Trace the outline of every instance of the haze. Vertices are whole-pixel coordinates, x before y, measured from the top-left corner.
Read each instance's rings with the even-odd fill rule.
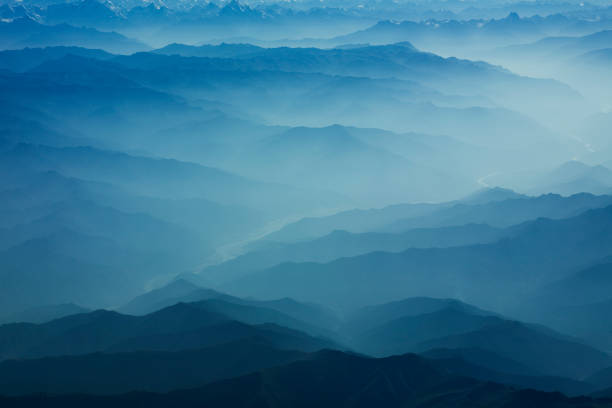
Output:
[[[612,407],[612,1],[414,0],[387,1],[29,0],[0,0],[0,406],[5,407],[483,407]]]

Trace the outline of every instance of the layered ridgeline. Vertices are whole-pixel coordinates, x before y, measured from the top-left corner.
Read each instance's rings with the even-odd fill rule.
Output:
[[[271,97],[277,82],[292,79],[287,73],[302,74],[301,78],[308,81],[295,88],[297,92],[305,85],[325,80],[326,87],[309,87],[309,97],[322,101],[322,105],[315,106],[302,102],[290,104],[280,112],[257,111],[270,119],[293,118],[303,124],[321,124],[338,122],[376,128],[380,118],[385,118],[385,128],[403,131],[413,130],[437,134],[441,133],[491,146],[487,134],[494,132],[500,135],[511,135],[504,126],[495,126],[504,123],[526,134],[514,133],[524,143],[534,144],[547,135],[546,130],[525,116],[515,113],[543,115],[551,113],[546,106],[537,106],[546,98],[554,98],[557,109],[569,107],[576,109],[577,93],[566,85],[553,81],[521,77],[499,67],[480,62],[443,57],[418,50],[407,41],[394,44],[327,49],[311,48],[265,48],[224,59],[195,57],[181,58],[182,49],[175,48],[167,55],[141,54],[127,58],[119,57],[115,62],[135,68],[141,68],[146,61],[148,69],[163,66],[168,68],[181,61],[184,70],[219,69],[225,71],[237,68],[252,72],[252,80],[258,82],[265,81]],[[366,111],[380,113],[378,120],[358,116]],[[496,146],[512,143],[512,139],[498,138]],[[263,70],[279,72],[273,77],[261,74]],[[368,99],[356,101],[349,99],[359,95],[367,95]],[[231,101],[244,107],[249,100]],[[231,102],[226,97],[215,95],[215,99]],[[277,106],[287,106],[287,92],[283,101]],[[194,51],[188,49],[185,55],[193,55]],[[428,101],[435,106],[426,106]],[[443,116],[445,121],[436,121]]]
[[[333,46],[341,44],[376,44],[412,40],[422,47],[447,53],[453,51],[489,50],[496,46],[523,43],[555,35],[582,35],[611,27],[609,10],[604,3],[582,6],[578,3],[553,4],[544,2],[522,3],[496,3],[485,6],[443,2],[432,4],[380,4],[367,8],[355,2],[348,2],[340,7],[310,3],[298,7],[281,3],[271,4],[257,4],[233,1],[221,4],[176,1],[154,4],[133,0],[101,3],[91,0],[55,4],[51,1],[33,0],[3,6],[2,15],[6,20],[27,17],[48,25],[67,24],[80,27],[85,26],[107,31],[114,30],[149,43],[162,43],[177,42],[192,43],[225,39],[238,39],[255,43]]]
[[[517,390],[511,387],[466,378],[412,354],[384,359],[372,359],[331,351],[323,351],[310,356],[307,360],[265,370],[234,379],[218,382],[199,388],[162,394],[140,392],[107,397],[88,395],[9,397],[2,397],[3,405],[9,407],[23,407],[41,404],[51,407],[94,406],[126,406],[141,405],[165,407],[180,404],[184,406],[236,406],[257,407],[285,406],[304,407],[313,406],[332,407],[340,405],[351,407],[381,405],[397,407],[409,404],[416,406],[431,406],[448,407],[481,405],[507,407],[541,406],[556,407],[609,407],[609,400],[596,400],[585,397],[571,399],[557,393],[546,393],[530,390]]]
[[[41,392],[69,395],[75,393],[114,394],[137,390],[163,392],[192,387],[299,360],[318,361],[321,355],[330,356],[329,352],[309,354],[321,349],[351,350],[379,357],[418,351],[426,360],[411,357],[392,357],[406,362],[399,365],[409,369],[409,358],[447,374],[506,384],[516,389],[527,388],[578,395],[606,388],[605,369],[612,364],[612,358],[604,353],[544,327],[518,322],[452,299],[416,298],[362,308],[342,318],[317,305],[300,303],[290,299],[259,301],[237,298],[180,280],[138,297],[120,310],[133,311],[156,310],[137,316],[101,310],[73,315],[39,324],[21,323],[0,326],[0,373],[2,394],[15,396]],[[385,361],[350,355],[356,361]],[[300,378],[306,381],[317,376],[317,371]],[[327,369],[341,369],[336,360]],[[6,400],[27,405],[31,400]]]
[[[54,328],[66,324],[54,322],[48,327],[13,325],[3,327],[12,343],[17,339],[18,350],[8,348],[4,357],[34,357],[103,351],[111,356],[84,356],[64,361],[64,357],[48,360],[25,360],[22,369],[6,362],[12,390],[64,392],[119,392],[140,389],[160,390],[200,385],[204,380],[223,378],[282,363],[304,355],[278,355],[275,351],[269,361],[257,361],[241,370],[224,371],[222,362],[207,372],[164,386],[160,379],[147,377],[137,384],[126,382],[120,376],[116,382],[97,380],[98,388],[91,384],[74,385],[80,381],[65,370],[67,366],[80,370],[90,367],[119,367],[127,361],[133,361],[137,369],[141,363],[163,360],[159,368],[173,370],[199,358],[209,360],[211,355],[224,356],[223,350],[209,347],[220,347],[228,341],[241,341],[245,338],[274,336],[274,347],[317,349],[334,343],[310,343],[291,331],[289,345],[284,346],[283,328],[259,331],[228,323],[230,333],[226,335],[214,312],[223,315],[220,321],[249,319],[246,324],[270,322],[320,335],[331,335],[350,348],[377,355],[398,354],[410,351],[425,352],[429,358],[452,358],[452,367],[460,374],[525,387],[579,394],[596,389],[592,383],[577,381],[610,364],[608,356],[548,330],[511,321],[456,303],[441,302],[445,307],[417,306],[417,311],[389,312],[390,318],[374,317],[381,327],[360,327],[359,313],[342,324],[320,307],[305,307],[289,300],[258,302],[243,300],[180,282],[169,288],[170,295],[151,293],[130,303],[123,310],[135,313],[147,313],[180,301],[215,299],[222,301],[196,305],[195,309],[203,308],[214,316],[195,317],[196,325],[190,323],[176,332],[165,327],[156,314],[147,317],[148,324],[119,315],[95,312],[92,316],[100,315],[103,325],[95,323],[84,329],[67,324],[68,335]],[[556,207],[560,217],[607,204],[607,197],[583,195],[566,198],[552,196],[536,198],[521,197],[506,190],[487,191],[459,202],[431,206],[442,215],[439,219],[451,225],[471,213],[486,217],[479,221],[495,224],[495,207],[515,208],[516,217],[537,218],[542,210],[552,215]],[[596,222],[605,234],[606,207],[561,221],[540,220],[515,227],[488,227],[484,224],[461,227],[433,227],[408,230],[396,234],[405,238],[402,245],[419,247],[460,245],[465,240],[495,241],[507,234],[514,239],[527,231],[534,231],[534,225],[552,227],[561,243],[566,244],[563,231],[582,230]],[[398,240],[382,238],[395,233],[352,234],[367,237],[357,247],[357,251],[375,250],[377,245],[394,245]],[[57,373],[58,382],[44,389],[30,386],[41,382],[31,375],[50,370]],[[189,315],[192,309],[179,305],[168,310],[173,326],[179,319],[173,314]],[[604,254],[608,244],[602,239],[601,246],[584,255]],[[242,306],[256,306],[283,312],[285,316],[270,311],[256,312]],[[512,347],[519,341],[535,351],[533,355]],[[176,347],[190,349],[204,347],[202,352],[182,352]],[[263,251],[277,251],[273,244],[265,243]],[[100,333],[114,333],[111,339],[100,338]],[[247,353],[265,353],[264,350],[247,348]],[[86,336],[93,336],[94,345],[88,345]],[[431,327],[435,331],[425,334],[422,327]],[[309,248],[304,243],[285,245]],[[312,256],[317,256],[317,246],[313,245]],[[316,321],[301,323],[308,316]],[[284,312],[302,310],[292,316]],[[410,210],[397,217],[403,220]],[[228,345],[230,355],[237,352]],[[137,372],[125,372],[140,378]],[[126,356],[125,352],[141,354]],[[455,222],[449,214],[456,214]],[[385,227],[389,220],[383,217]],[[457,236],[448,236],[454,230]],[[34,338],[34,344],[25,341]],[[575,362],[567,356],[576,356]],[[512,211],[505,210],[511,218]]]
[[[101,31],[79,25],[58,24],[52,25],[42,24],[27,16],[23,16],[13,20],[3,20],[0,24],[0,34],[1,38],[0,45],[1,49],[18,49],[28,47],[73,46],[107,50],[111,52],[128,53],[146,50],[150,48],[141,41],[128,38],[118,33]]]
[[[609,257],[591,266],[582,268],[566,277],[551,283],[532,293],[520,309],[523,315],[529,315],[534,310],[538,320],[566,333],[571,333],[582,338],[587,339],[590,343],[608,351],[612,349],[612,341],[609,330],[610,324],[609,312],[612,305],[609,294],[609,290],[611,286],[610,277],[611,266]]]
[[[239,294],[254,294],[265,297],[289,296],[344,308],[400,298],[407,295],[454,296],[459,295],[464,299],[500,310],[511,310],[528,291],[568,275],[575,269],[598,261],[610,254],[610,235],[612,206],[587,211],[576,216],[559,220],[541,218],[512,227],[510,236],[495,243],[444,248],[411,248],[399,253],[377,252],[337,260],[327,263],[287,263],[261,270],[225,284],[225,288]]]
[[[160,172],[169,185],[174,182],[164,162],[88,149],[23,148],[25,153],[19,160],[39,166],[42,153],[49,157],[43,164],[56,160],[62,171],[86,172],[104,165],[110,170],[105,180],[127,183],[123,188],[105,182],[92,182],[66,177],[54,172],[28,172],[20,178],[25,187],[10,189],[4,195],[5,224],[0,232],[7,285],[3,286],[5,314],[2,320],[9,321],[18,313],[34,307],[74,302],[85,307],[115,306],[140,292],[145,284],[154,279],[190,270],[191,266],[212,257],[214,246],[229,241],[250,224],[253,229],[261,227],[262,213],[240,206],[225,206],[203,199],[186,198],[182,200],[135,195],[134,188],[147,188],[137,179],[119,178],[119,174],[152,175],[152,165],[162,165]],[[447,247],[446,254],[459,251],[453,247],[497,242],[503,238],[529,237],[529,224],[513,227],[507,226],[546,215],[559,217],[570,216],[585,210],[611,204],[609,197],[583,194],[565,198],[558,196],[524,197],[502,190],[489,190],[456,202],[433,204],[393,206],[379,210],[355,211],[318,219],[304,219],[251,245],[253,250],[232,260],[208,268],[197,277],[207,285],[240,285],[238,279],[285,262],[328,262],[344,257],[365,256],[359,261],[386,254],[366,255],[374,251],[401,252],[411,248],[423,248],[419,253],[435,253]],[[71,151],[86,152],[91,160],[83,161],[78,154],[67,155]],[[383,291],[372,302],[393,299]],[[275,243],[276,240],[305,240],[297,243]],[[267,295],[255,289],[249,295]],[[286,296],[279,287],[275,297]],[[454,296],[454,292],[439,292],[445,296]],[[496,260],[492,254],[491,262],[502,262],[503,257]],[[180,167],[180,163],[166,161],[170,165]],[[125,163],[125,171],[121,172],[120,163]],[[45,291],[49,287],[56,287],[55,291]],[[267,290],[277,290],[272,284]]]
[[[549,145],[549,154],[563,154],[565,149],[552,139],[550,131],[527,116],[550,105],[572,107],[578,95],[565,85],[552,81],[520,77],[498,67],[479,62],[441,57],[417,50],[408,43],[381,46],[366,46],[348,49],[286,48],[255,48],[246,53],[230,52],[236,47],[222,44],[207,53],[212,56],[185,57],[178,55],[185,47],[168,51],[171,55],[157,53],[139,53],[131,56],[110,58],[106,55],[66,50],[64,59],[55,52],[48,52],[49,57],[37,67],[31,67],[31,63],[17,64],[15,52],[0,57],[12,69],[26,72],[21,80],[42,76],[48,81],[61,77],[64,82],[68,77],[61,72],[79,73],[79,85],[94,86],[99,75],[129,84],[133,92],[140,92],[138,86],[177,95],[201,106],[202,99],[218,102],[214,106],[217,110],[232,109],[256,114],[272,123],[323,126],[337,123],[364,127],[382,127],[402,132],[413,131],[431,134],[445,134],[466,142],[497,149],[506,148],[523,149],[521,154],[529,154],[527,147]],[[163,116],[131,128],[132,138],[155,126],[164,128],[157,122],[171,113],[166,111]],[[108,138],[116,137],[115,129],[121,122],[105,122],[104,130]],[[259,90],[263,85],[266,89],[266,98],[274,104],[259,104]],[[28,94],[23,92],[15,96],[21,99]],[[129,112],[115,112],[120,118]],[[184,55],[193,55],[193,51],[187,50]],[[502,154],[493,163],[505,158]]]
[[[610,53],[612,33],[609,26],[599,30],[576,36],[570,33],[538,39],[534,42],[501,47],[487,53],[487,60],[498,62],[514,70],[532,74],[552,76],[570,84],[586,96],[600,103],[605,103],[606,95],[610,91],[610,87],[605,78],[610,72]]]
[[[215,247],[264,226],[271,214],[262,211],[264,204],[248,203],[248,196],[265,201],[273,197],[258,195],[269,188],[291,201],[289,188],[253,181],[221,171],[194,164],[136,156],[91,148],[60,148],[21,144],[2,153],[3,180],[0,248],[3,268],[3,314],[38,305],[74,302],[90,307],[115,305],[142,291],[145,284],[156,277],[188,270],[210,259]]]
[[[609,23],[604,20],[590,22],[583,25],[576,25],[577,19],[558,14],[529,16],[517,12],[519,5],[513,5],[514,12],[508,13],[501,18],[461,21],[451,19],[422,21],[395,21],[391,20],[381,21],[366,29],[328,40],[329,45],[346,44],[385,44],[409,40],[421,48],[430,49],[445,54],[476,55],[489,54],[492,49],[499,48],[514,52],[517,57],[514,62],[524,59],[526,55],[520,52],[526,49],[540,53],[541,61],[545,62],[548,50],[540,45],[550,45],[552,49],[565,46],[581,46],[594,36],[596,32],[610,29]],[[535,47],[516,45],[526,43],[541,46]],[[575,36],[581,39],[576,41],[571,36]],[[508,61],[511,67],[513,62]],[[587,37],[586,41],[580,40]]]
[[[217,298],[191,303],[178,303],[142,316],[136,316],[101,310],[68,316],[42,324],[18,323],[0,326],[2,394],[18,395],[39,392],[64,393],[86,392],[97,394],[113,394],[135,390],[164,391],[198,386],[211,381],[242,375],[256,370],[306,358],[306,353],[326,348],[340,348],[339,344],[321,337],[314,337],[289,326],[309,329],[314,327],[293,317],[291,307],[286,307],[286,313],[277,308],[252,305],[226,295],[223,300]],[[304,310],[309,311],[309,306],[303,305]]]
[[[507,190],[494,189],[482,191],[459,201],[436,204],[411,204],[390,206],[380,209],[346,211],[330,216],[304,219],[288,225],[250,245],[251,251],[232,260],[205,269],[201,277],[212,281],[227,282],[255,271],[289,261],[296,262],[310,261],[327,262],[339,258],[364,254],[375,251],[400,252],[409,248],[454,247],[485,243],[491,243],[520,234],[528,234],[529,221],[545,216],[558,219],[575,216],[589,209],[604,207],[611,203],[610,197],[581,194],[568,197],[549,195],[534,197],[521,196]]]
[[[313,350],[333,346],[333,342],[310,337],[302,332],[280,326],[270,321],[283,322],[287,325],[308,327],[290,316],[272,309],[249,306],[219,300],[191,303],[179,303],[144,316],[131,316],[103,310],[68,316],[42,324],[16,323],[2,326],[3,347],[2,359],[66,355],[79,355],[97,352],[125,352],[143,350],[171,351],[201,348],[243,339],[258,338],[270,341],[279,348]],[[19,339],[19,342],[8,342],[7,339]]]
[[[549,169],[531,174],[531,181],[522,184],[521,189],[531,194],[552,193],[567,195],[576,194],[582,192],[587,191],[597,194],[608,194],[612,188],[612,171],[608,166],[600,164],[596,165],[592,165],[576,160],[572,160]],[[491,176],[492,181],[513,188],[519,185],[512,181],[513,176],[508,175]],[[599,145],[605,150],[606,146],[602,144]],[[604,152],[597,152],[598,155],[605,154]]]
[[[434,367],[459,375],[521,387],[581,394],[605,388],[605,367],[611,365],[610,357],[578,340],[539,326],[517,322],[457,301],[418,298],[357,310],[341,319],[323,307],[289,300],[258,301],[238,298],[179,280],[135,299],[119,310],[146,316],[137,318],[106,312],[71,317],[37,326],[20,324],[3,326],[1,335],[12,339],[3,352],[4,357],[29,357],[21,362],[3,362],[8,386],[4,393],[19,394],[42,391],[57,393],[88,392],[97,393],[126,392],[132,389],[167,390],[189,387],[298,359],[311,359],[302,353],[281,351],[286,348],[307,351],[323,347],[339,347],[379,356],[412,352],[423,353]],[[427,209],[420,219],[453,225],[478,214],[496,227],[474,224],[463,227],[435,227],[412,229],[397,233],[341,233],[354,237],[357,251],[371,251],[371,245],[393,245],[397,240],[379,238],[397,234],[405,246],[438,246],[440,250],[465,250],[451,247],[465,240],[497,241],[505,236],[513,240],[526,240],[522,234],[556,232],[555,240],[537,235],[533,238],[556,245],[576,245],[563,231],[585,230],[596,223],[600,232],[605,233],[608,197],[582,195],[565,198],[556,196],[526,197],[504,190],[489,190],[469,197],[459,202],[435,205],[395,207],[361,214],[354,218],[364,220],[365,229],[399,224],[396,220],[410,219],[411,211]],[[565,287],[580,288],[585,297],[574,304],[607,299],[605,267],[567,278],[568,282],[544,287],[539,294],[553,293]],[[159,370],[181,370],[192,361],[217,361],[197,371],[168,380],[139,370],[142,364],[153,364]],[[282,248],[300,248],[303,256],[330,256],[317,254],[323,246],[308,247],[308,241],[295,244],[275,244],[264,241],[256,252],[282,255]],[[502,227],[499,208],[519,220],[539,217],[541,210],[562,217],[580,214],[566,219],[530,221],[515,227]],[[129,361],[133,370],[111,380],[104,373]],[[31,385],[41,383],[36,374],[52,372],[55,380],[42,387]],[[609,246],[603,240],[600,246],[584,256],[600,256]],[[90,369],[98,373],[85,382],[75,372]],[[225,364],[231,356],[245,356],[231,371]],[[32,400],[18,399],[6,403],[31,404]],[[71,404],[71,397],[57,399],[57,404]],[[574,334],[576,329],[566,325],[562,331]],[[583,278],[580,287],[580,276],[598,276],[602,279]],[[79,349],[72,340],[78,332]],[[564,400],[553,399],[551,403],[567,404]],[[111,338],[100,337],[100,333],[112,333]],[[265,339],[264,345],[249,339]],[[555,297],[566,300],[569,296],[561,294]],[[58,357],[68,353],[77,355],[73,357]],[[144,395],[138,398],[166,398]],[[548,304],[562,304],[558,299]],[[543,295],[535,295],[541,303]],[[255,361],[247,357],[256,354]],[[597,210],[583,210],[603,206]],[[138,382],[128,381],[133,376]]]
[[[582,378],[600,367],[607,366],[609,357],[593,348],[582,344],[580,340],[559,334],[545,327],[521,323],[452,299],[411,298],[396,302],[371,306],[355,310],[344,316],[337,316],[330,310],[314,304],[305,304],[289,299],[263,301],[247,300],[199,287],[182,279],[136,298],[121,309],[126,312],[143,313],[178,302],[188,302],[208,300],[220,300],[245,307],[271,309],[291,316],[305,323],[299,326],[276,318],[275,322],[313,334],[331,337],[357,351],[380,356],[424,351],[432,349],[461,349],[499,354],[523,369],[511,373],[535,376],[544,374],[563,377]],[[484,359],[471,361],[492,370],[499,369],[493,359],[490,367]],[[537,356],[526,353],[525,344],[529,344],[528,349],[536,352]],[[557,361],[559,353],[565,353],[567,358]],[[576,362],[569,359],[572,355],[576,356]],[[555,360],[559,365],[553,369]]]
[[[303,220],[253,245],[250,252],[235,259],[206,269],[196,279],[217,285],[233,293],[270,297],[289,296],[347,310],[359,306],[412,296],[460,297],[471,302],[549,325],[565,333],[585,339],[592,345],[610,350],[611,345],[606,323],[610,288],[607,275],[610,252],[609,233],[609,198],[605,196],[576,195],[566,198],[552,195],[537,197],[505,197],[510,194],[500,190],[489,193],[492,201],[486,201],[487,194],[472,197],[473,205],[469,201],[432,205],[396,206],[378,210],[348,212],[329,217]],[[328,234],[328,230],[344,227],[354,232],[336,231]],[[390,227],[397,232],[358,232],[364,230],[388,231]],[[556,219],[539,218],[544,214],[560,218]],[[514,221],[519,225],[506,226]]]
[[[268,233],[289,219],[341,209],[420,200],[449,200],[473,190],[484,173],[513,166],[517,158],[536,153],[540,144],[564,158],[572,144],[560,141],[533,120],[511,110],[494,106],[486,99],[506,89],[529,91],[548,99],[553,89],[558,100],[574,94],[561,84],[525,78],[486,64],[440,57],[420,51],[406,43],[386,46],[343,49],[298,49],[245,46],[173,47],[179,49],[120,56],[74,46],[0,52],[3,118],[0,151],[3,174],[0,244],[3,279],[2,313],[4,321],[29,308],[71,303],[90,309],[118,306],[159,279],[193,271],[238,253],[242,242]],[[246,258],[247,269],[260,269],[284,261],[326,261],[380,250],[400,251],[409,247],[447,246],[494,242],[508,233],[481,225],[489,220],[465,216],[464,222],[449,224],[446,233],[426,230],[439,224],[411,224],[424,229],[396,236],[400,230],[363,229],[355,232],[380,232],[388,235],[361,237],[332,236],[320,247],[339,244],[335,253],[304,257],[299,248],[261,255],[262,262]],[[391,106],[401,113],[401,132],[355,127],[362,118],[377,117],[376,124],[394,129]],[[454,204],[414,205],[416,216],[432,209]],[[345,120],[324,103],[345,107]],[[364,101],[368,116],[354,107],[355,101]],[[298,124],[324,125],[338,122],[345,124],[320,127],[292,126]],[[262,87],[271,103],[259,103]],[[178,56],[185,49],[200,56]],[[473,86],[484,99],[465,90]],[[502,227],[524,220],[517,216]],[[466,82],[461,89],[452,78]],[[316,112],[302,108],[307,101]],[[538,215],[554,216],[543,209]],[[389,99],[389,89],[398,94]],[[323,104],[309,103],[315,97]],[[283,115],[283,121],[268,115]],[[507,130],[512,138],[499,134]]]
[[[0,2],[0,406],[52,406],[371,407],[612,407],[612,294],[612,175],[609,96],[611,6],[601,3],[487,1],[369,2],[230,2],[111,0],[27,0]]]

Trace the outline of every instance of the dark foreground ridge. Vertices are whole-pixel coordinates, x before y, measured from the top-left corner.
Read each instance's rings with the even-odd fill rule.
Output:
[[[425,359],[412,354],[379,359],[368,358],[336,351],[324,350],[315,354],[309,359],[189,390],[184,390],[163,394],[136,392],[114,396],[75,395],[55,396],[41,394],[23,397],[0,399],[3,407],[139,407],[324,407],[507,407],[612,407],[612,400],[594,399],[586,397],[568,398],[559,393],[547,393],[530,390],[519,391],[510,387],[456,376],[433,366]]]

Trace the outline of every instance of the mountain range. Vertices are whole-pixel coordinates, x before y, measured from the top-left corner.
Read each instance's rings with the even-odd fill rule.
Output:
[[[132,406],[136,404],[146,404],[150,406],[169,406],[179,403],[185,406],[286,406],[305,407],[315,405],[325,407],[339,406],[369,406],[383,404],[390,406],[400,406],[404,405],[449,407],[481,405],[512,407],[540,406],[559,407],[602,407],[609,406],[609,401],[603,400],[599,401],[584,397],[571,399],[557,393],[544,393],[531,390],[519,391],[510,387],[468,379],[438,368],[427,361],[414,355],[397,356],[384,359],[373,359],[332,351],[322,351],[305,360],[189,390],[171,392],[167,394],[135,393],[104,397],[78,395],[60,396],[49,396],[45,395],[11,398],[4,397],[2,403],[9,407],[20,407],[43,403],[47,406],[75,406],[85,404],[89,406]]]
[[[525,293],[526,288],[545,284],[566,276],[572,269],[597,261],[609,255],[608,235],[610,207],[587,211],[568,219],[554,220],[541,218],[516,227],[516,234],[497,243],[447,248],[408,249],[399,253],[374,252],[369,254],[340,259],[327,263],[286,263],[259,271],[221,286],[227,291],[243,295],[256,293],[262,297],[278,297],[281,293],[299,299],[345,308],[409,296],[424,295],[443,297],[461,297],[472,302],[500,310],[508,306]],[[519,282],[528,277],[530,283],[527,287]],[[479,281],[479,290],[472,290],[474,281]],[[573,233],[577,230],[590,232],[578,236]],[[501,296],[500,291],[507,295]]]
[[[286,2],[271,0],[0,0],[0,407],[363,407],[612,408],[612,143],[611,74],[612,7],[608,1],[430,0],[305,0]]]

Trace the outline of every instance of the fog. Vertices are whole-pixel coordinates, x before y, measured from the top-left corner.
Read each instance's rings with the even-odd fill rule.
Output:
[[[0,12],[0,399],[6,406],[138,405],[257,406],[390,406],[422,406],[440,393],[440,407],[460,406],[452,387],[461,377],[463,406],[476,406],[485,400],[494,406],[575,406],[577,394],[592,407],[611,406],[612,373],[612,3],[603,0],[590,2],[425,1],[243,2],[2,0]],[[429,372],[430,383],[418,382],[414,372]],[[295,379],[301,377],[311,392],[303,394]],[[385,380],[396,394],[386,395]]]

